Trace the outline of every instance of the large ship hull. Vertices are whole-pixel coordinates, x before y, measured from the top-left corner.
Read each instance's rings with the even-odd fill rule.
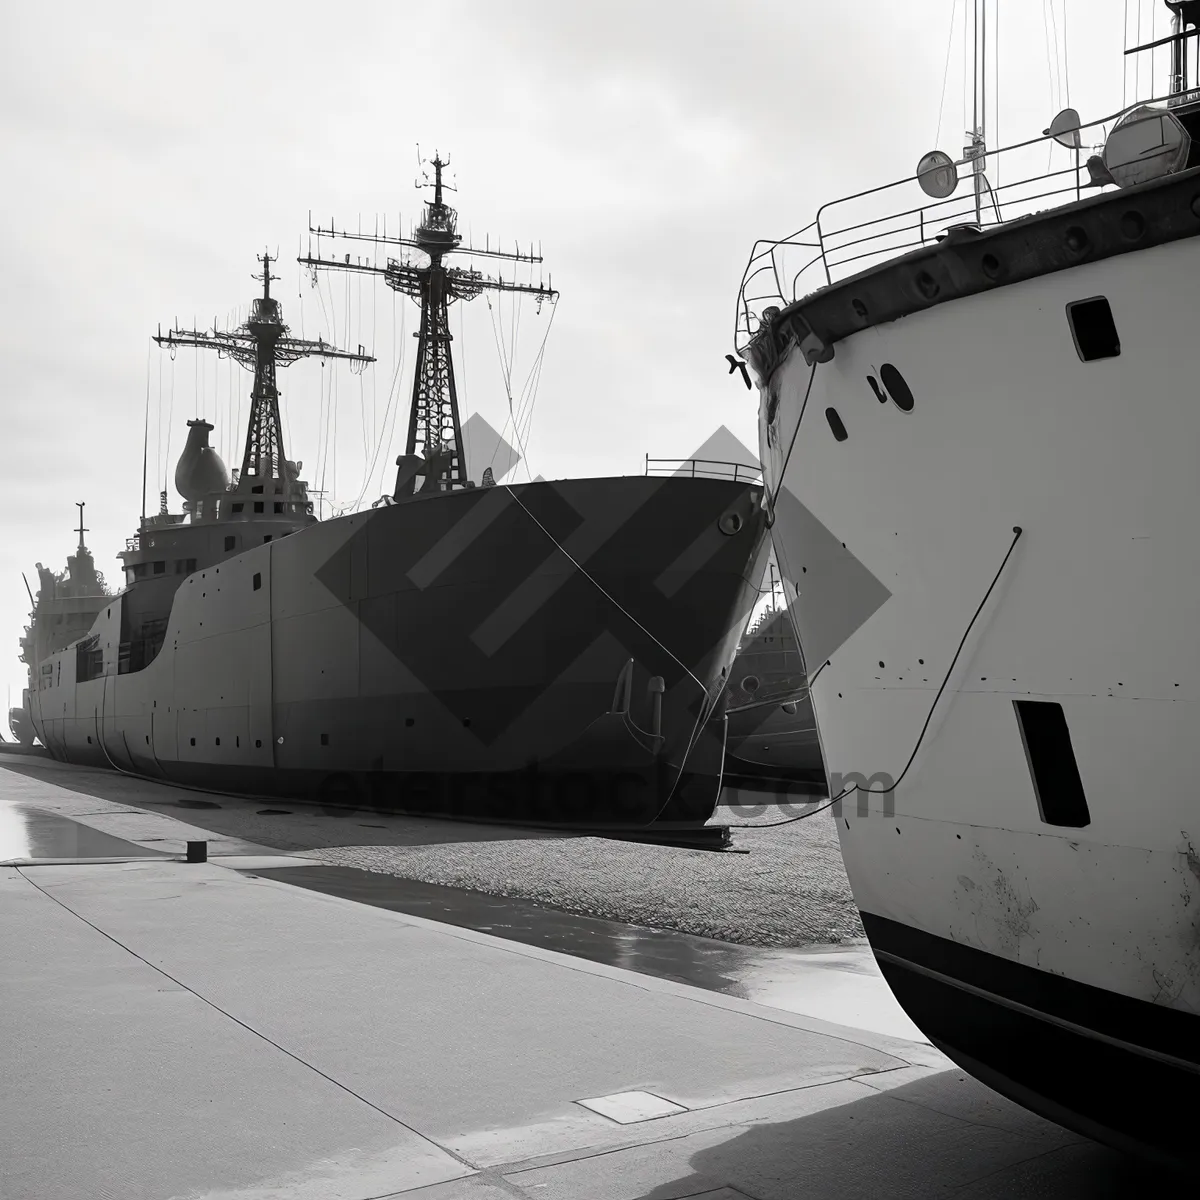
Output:
[[[75,646],[41,664],[31,706],[39,738],[55,757],[224,790],[277,794],[395,810],[559,822],[703,821],[711,814],[720,789],[723,725],[714,708],[761,573],[765,551],[760,489],[716,480],[621,478],[531,484],[434,494],[313,525],[231,557],[186,579],[176,592],[161,652],[141,670],[122,673],[118,636],[124,592],[101,613],[92,631],[104,656],[100,677],[77,682]]]
[[[1200,410],[1194,404],[1195,279],[1200,266],[1200,179],[1194,171],[1160,186],[1115,193],[956,244],[954,239],[817,293],[778,317],[755,360],[763,393],[761,440],[767,485],[776,493],[773,541],[794,603],[826,765],[838,794],[855,779],[836,815],[849,880],[882,971],[914,1021],[951,1057],[991,1086],[1055,1120],[1121,1147],[1196,1165],[1194,1114],[1200,1071],[1200,809],[1194,785],[1200,662],[1197,621]],[[1119,333],[1119,352],[1087,361],[1073,338],[1068,304],[1105,297]],[[834,352],[805,354],[785,330],[795,312]]]

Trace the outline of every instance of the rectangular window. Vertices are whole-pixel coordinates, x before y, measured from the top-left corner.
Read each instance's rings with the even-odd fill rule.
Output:
[[[260,590],[261,586],[261,573],[254,573],[252,581],[252,590]]]
[[[251,488],[252,494],[263,494],[264,490],[264,485],[256,485]]]
[[[1066,310],[1076,350],[1081,361],[1087,362],[1120,355],[1120,343],[1109,301],[1103,296],[1069,303]]]
[[[284,506],[282,502],[275,502],[273,506],[274,511],[277,515],[284,511]]]
[[[166,561],[158,561],[153,563],[153,574],[157,575],[164,574],[166,570]]]
[[[264,502],[258,501],[253,503],[253,511],[256,513],[262,513],[264,510]]]
[[[243,512],[244,506],[244,502],[232,503],[232,511],[234,514]]]
[[[186,569],[188,573],[194,572],[197,568],[197,560],[194,558],[190,558],[186,560]]]
[[[264,543],[270,543],[273,539],[273,535],[265,535],[263,539]]]
[[[1086,827],[1090,822],[1090,814],[1062,706],[1055,702],[1017,700],[1013,703],[1042,820],[1051,825],[1078,828]]]
[[[236,537],[231,535],[225,537],[224,542],[224,547],[227,552],[234,549],[236,542]]]

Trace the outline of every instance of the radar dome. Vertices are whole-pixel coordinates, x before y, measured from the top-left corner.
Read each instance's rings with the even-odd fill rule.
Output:
[[[187,442],[178,462],[175,473],[175,487],[185,500],[194,503],[214,493],[228,491],[231,475],[216,450],[209,445],[208,436],[214,427],[202,419],[187,421],[189,430]]]

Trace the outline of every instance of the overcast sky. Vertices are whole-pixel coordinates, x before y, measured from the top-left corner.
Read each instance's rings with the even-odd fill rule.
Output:
[[[957,156],[964,142],[963,0],[556,0],[479,0],[367,3],[18,3],[8,2],[0,48],[4,287],[0,297],[4,398],[0,588],[0,672],[18,702],[25,672],[15,658],[37,560],[61,570],[74,542],[75,501],[87,500],[88,543],[111,583],[122,577],[114,554],[135,530],[141,506],[144,410],[150,393],[149,508],[172,470],[190,418],[203,411],[229,467],[239,466],[250,374],[208,355],[182,351],[173,363],[147,340],[159,324],[236,320],[258,287],[250,278],[263,247],[281,250],[276,289],[294,333],[368,345],[381,361],[362,376],[304,361],[281,373],[290,455],[342,505],[389,490],[406,418],[416,310],[370,279],[327,277],[319,298],[294,262],[309,216],[373,230],[378,213],[418,215],[416,146],[450,152],[463,234],[539,242],[561,298],[549,338],[527,450],[531,472],[549,477],[641,473],[644,455],[685,457],[721,423],[755,447],[756,397],[726,371],[737,285],[753,240],[802,227],[823,200],[912,173],[920,154],[936,145]],[[1001,142],[1037,135],[1069,95],[1088,120],[1121,106],[1124,0],[1000,0],[998,92]],[[501,428],[508,409],[489,309],[481,298],[453,317],[464,406]],[[513,388],[519,394],[550,317],[521,306]],[[402,347],[400,423],[390,458],[366,478]],[[1144,0],[1143,35],[1166,33],[1166,8]]]

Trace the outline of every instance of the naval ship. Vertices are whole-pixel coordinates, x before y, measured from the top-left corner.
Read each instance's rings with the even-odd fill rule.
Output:
[[[874,954],[895,995],[931,1040],[970,1073],[1039,1114],[1115,1146],[1195,1169],[1200,1155],[1194,1120],[1200,1071],[1200,805],[1194,785],[1200,658],[1196,633],[1200,412],[1193,400],[1200,240],[1200,91],[1194,88],[1200,2],[1170,3],[1171,34],[1127,54],[1171,54],[1170,77],[1149,96],[1089,124],[1068,108],[1027,143],[989,150],[977,71],[976,124],[962,155],[933,150],[909,178],[827,204],[802,234],[756,246],[740,295],[737,342],[760,388],[760,442],[774,546],[796,614],[826,767],[833,777],[877,777],[835,812],[845,864]]]
[[[9,727],[18,743],[30,747],[38,735],[32,719],[31,695],[38,690],[40,677],[52,674],[51,656],[88,635],[98,615],[114,597],[85,543],[83,517],[84,503],[79,503],[78,545],[74,554],[68,557],[66,572],[57,573],[37,562],[39,586],[36,597],[25,580],[31,603],[31,621],[20,640],[19,660],[27,666],[30,675],[29,686],[23,689],[22,704],[9,709]]]
[[[447,307],[492,289],[557,299],[553,289],[446,263],[456,253],[541,262],[540,257],[462,247],[455,210],[443,200],[442,159],[434,157],[433,196],[411,238],[373,238],[404,248],[384,266],[305,256],[309,268],[368,270],[420,304],[421,316],[406,452],[398,458],[395,490],[365,510],[319,521],[299,463],[285,458],[276,369],[307,356],[366,363],[371,356],[291,337],[272,291],[271,257],[262,255],[261,291],[244,325],[232,331],[172,330],[155,338],[163,348],[213,348],[254,371],[251,408],[241,468],[233,477],[209,442],[211,423],[193,419],[174,475],[183,510],[146,516],[122,553],[125,588],[99,605],[68,645],[44,635],[41,607],[34,612],[28,714],[37,736],[53,757],[206,788],[438,815],[590,825],[702,824],[712,814],[720,792],[725,735],[721,695],[768,553],[760,485],[712,478],[613,477],[509,484],[467,479]]]
[[[768,603],[747,628],[730,672],[724,703],[728,727],[725,778],[727,785],[807,794],[826,782],[802,652],[796,638],[794,623],[778,594],[781,586],[769,562],[770,583]]]

